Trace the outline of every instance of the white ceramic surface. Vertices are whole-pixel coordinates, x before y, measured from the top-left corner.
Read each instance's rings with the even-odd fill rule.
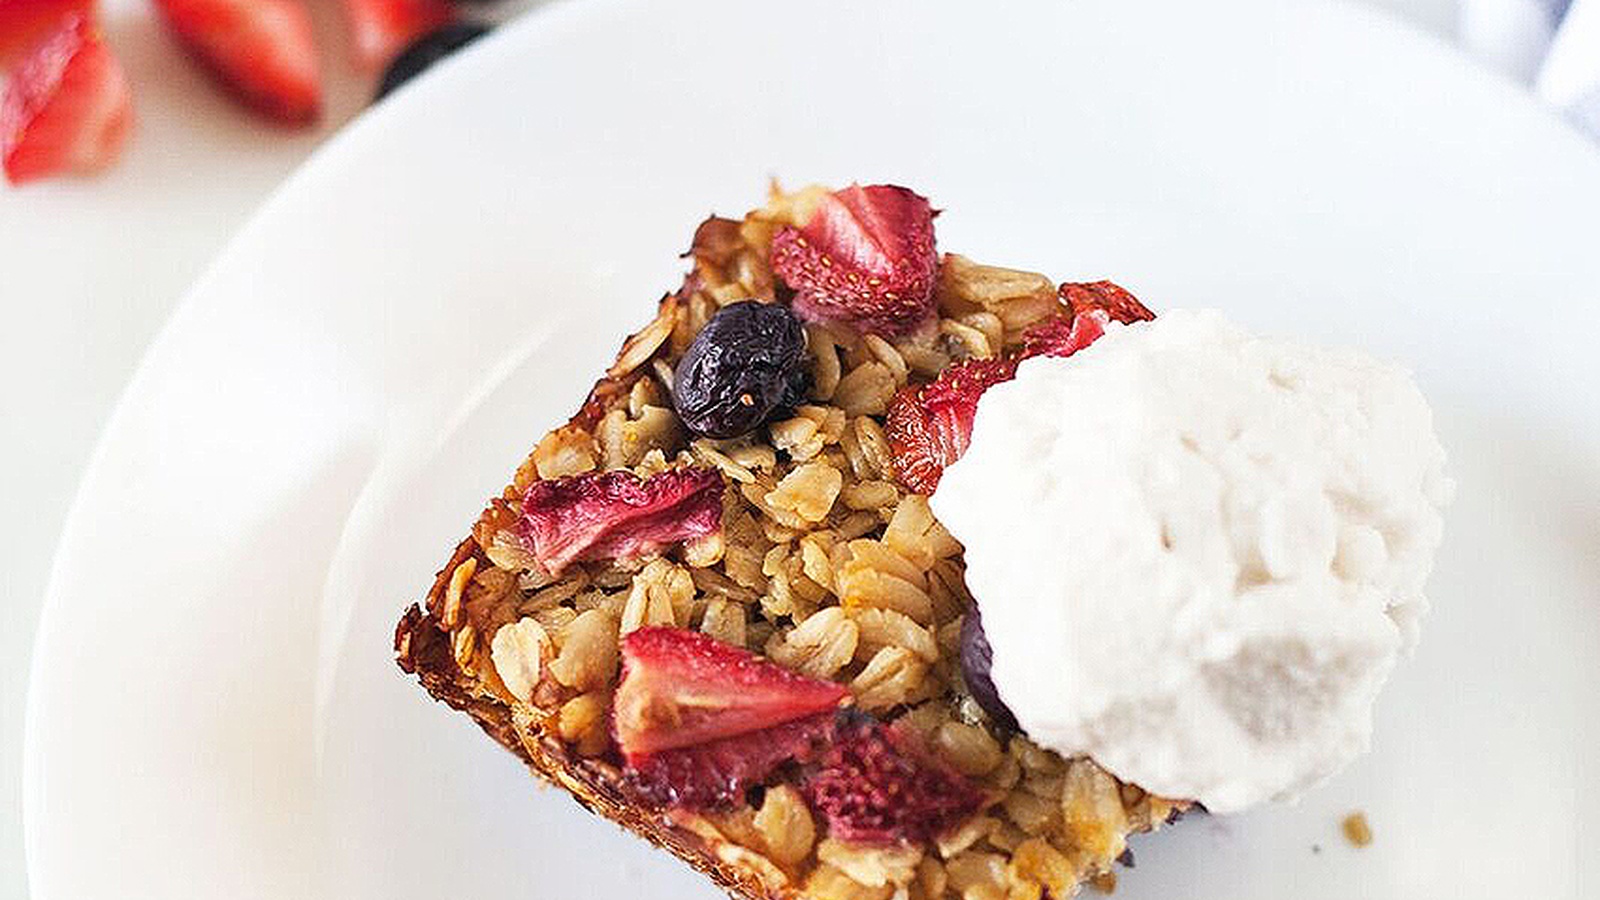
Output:
[[[794,181],[894,180],[917,186],[950,212],[939,221],[943,247],[1073,277],[1116,276],[1156,306],[1217,305],[1260,327],[1361,346],[1411,362],[1434,401],[1462,486],[1433,588],[1437,608],[1417,657],[1401,668],[1381,706],[1376,752],[1298,807],[1199,821],[1135,844],[1140,866],[1123,878],[1123,897],[1586,897],[1599,888],[1600,785],[1588,757],[1600,734],[1597,710],[1600,377],[1589,348],[1600,331],[1592,213],[1600,204],[1600,161],[1523,98],[1431,45],[1343,7],[1244,0],[1226,6],[1097,0],[978,9],[969,3],[824,4],[775,31],[763,11],[731,0],[684,5],[593,0],[557,6],[514,25],[355,125],[284,187],[202,280],[141,367],[93,462],[65,532],[40,633],[30,704],[26,785],[30,870],[40,900],[85,898],[711,897],[697,878],[529,782],[510,757],[402,678],[389,657],[391,623],[542,428],[562,417],[682,265],[673,257],[708,208],[737,213],[756,199],[768,173]],[[1337,818],[1355,807],[1368,811],[1378,842],[1358,853],[1337,838]]]
[[[52,554],[87,460],[133,370],[178,299],[267,195],[334,129],[363,105],[370,88],[366,78],[347,71],[338,46],[328,46],[329,114],[321,127],[306,133],[261,124],[213,87],[162,28],[147,0],[99,0],[107,37],[134,85],[137,122],[135,133],[118,165],[96,177],[40,182],[18,188],[0,184],[0,314],[12,324],[0,330],[0,562],[0,899],[25,900],[21,778],[24,698],[30,654]],[[336,27],[336,4],[317,4],[327,25]]]

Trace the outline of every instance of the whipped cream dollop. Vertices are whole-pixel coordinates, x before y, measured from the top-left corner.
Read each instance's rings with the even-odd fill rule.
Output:
[[[991,387],[980,400],[969,451],[945,472],[931,503],[939,519],[964,544],[968,584],[982,611],[996,689],[1032,740],[1066,755],[1088,755],[1121,779],[1170,798],[1199,800],[1216,813],[1294,796],[1329,777],[1369,747],[1373,702],[1399,654],[1414,644],[1427,603],[1424,591],[1452,487],[1427,404],[1408,372],[1359,354],[1251,335],[1214,312],[1177,310],[1146,323],[1111,326],[1100,340],[1069,358],[1030,358],[1014,380]]]

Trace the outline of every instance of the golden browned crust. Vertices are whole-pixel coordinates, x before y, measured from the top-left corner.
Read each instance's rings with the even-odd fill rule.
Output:
[[[697,836],[658,818],[653,812],[627,802],[619,786],[620,772],[606,763],[578,758],[558,741],[538,738],[531,730],[518,730],[509,707],[492,698],[480,680],[463,672],[456,663],[449,634],[438,618],[413,604],[399,622],[395,637],[395,648],[401,669],[416,676],[427,691],[436,699],[468,714],[486,733],[522,759],[536,775],[567,790],[579,804],[681,858],[735,896],[755,900],[790,896],[770,893],[744,871],[718,862]],[[427,601],[430,609],[440,604],[449,575],[457,564],[479,552],[475,540],[468,538],[459,545],[449,564],[441,571]]]

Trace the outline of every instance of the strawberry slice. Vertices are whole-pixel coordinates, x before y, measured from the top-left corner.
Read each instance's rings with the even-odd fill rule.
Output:
[[[1023,345],[1018,355],[1020,359],[1042,356],[1067,357],[1088,346],[1104,334],[1105,327],[1110,321],[1108,314],[1102,310],[1087,310],[1070,318],[1050,318],[1031,327],[1021,336]]]
[[[212,73],[220,84],[251,108],[279,122],[294,125],[311,123],[319,117],[322,104],[322,77],[311,21],[305,7],[297,0],[155,0],[166,21],[190,53]]]
[[[933,224],[934,213],[927,199],[903,187],[891,185],[851,186],[826,195],[804,227],[783,227],[771,241],[772,268],[795,293],[792,307],[804,318],[814,321],[836,321],[851,324],[863,332],[894,336],[910,330],[931,316],[938,265]]]
[[[1031,327],[1023,336],[1023,346],[1014,358],[963,361],[946,368],[934,382],[920,388],[906,387],[891,401],[885,429],[899,481],[911,491],[932,495],[945,468],[961,457],[968,448],[979,396],[990,386],[1014,378],[1017,362],[1037,355],[1067,357],[1099,339],[1112,320],[1127,324],[1154,319],[1154,314],[1126,290],[1108,281],[1061,284],[1059,294],[1073,312],[1072,317],[1054,317]]]
[[[624,469],[535,482],[523,497],[522,514],[526,537],[536,558],[554,576],[576,560],[641,557],[678,541],[704,536],[716,532],[721,526],[723,479],[715,469],[689,467],[670,470],[644,480]]]
[[[1155,319],[1155,315],[1129,292],[1111,281],[1102,281],[1087,283],[1063,283],[1057,292],[1068,304],[1076,315],[1092,311],[1103,312],[1109,319],[1127,324]]]
[[[1106,326],[1113,321],[1129,324],[1155,319],[1155,315],[1129,292],[1108,280],[1090,283],[1063,283],[1058,292],[1074,313],[1071,318],[1053,318],[1037,324],[1024,333],[1020,359],[1041,355],[1067,357],[1089,345],[1103,335]]]
[[[355,63],[364,71],[375,71],[386,66],[404,49],[423,36],[452,21],[456,14],[456,7],[447,0],[343,0]]]
[[[992,385],[1009,380],[1015,375],[1015,362],[1005,358],[980,360],[966,360],[948,366],[934,382],[920,387],[908,386],[897,394],[889,407],[885,429],[898,479],[908,490],[928,495],[934,492],[945,468],[961,457],[968,448],[979,397]]]
[[[622,641],[622,673],[613,702],[613,722],[618,743],[629,765],[638,768],[654,754],[754,733],[833,710],[849,694],[845,686],[796,674],[767,659],[697,632],[676,628],[648,627],[630,632]]]
[[[86,20],[93,21],[92,4],[87,0],[0,0],[0,69],[4,69],[40,44],[46,38],[58,30],[69,15],[79,14]]]
[[[750,787],[763,783],[777,768],[791,761],[806,762],[817,758],[835,733],[836,713],[830,710],[761,730],[691,746],[661,751],[635,760],[626,771],[628,784],[645,800],[655,805],[702,809],[728,805],[740,799]]]
[[[986,796],[978,786],[929,752],[917,734],[897,725],[885,725],[873,719],[862,719],[842,727],[817,768],[804,779],[802,789],[813,808],[827,820],[829,834],[842,840],[868,843],[921,842],[960,824],[985,804]]]
[[[131,92],[120,64],[84,16],[73,13],[20,64],[0,97],[0,153],[7,179],[15,185],[60,173],[87,173],[102,169],[117,158],[133,122]]]

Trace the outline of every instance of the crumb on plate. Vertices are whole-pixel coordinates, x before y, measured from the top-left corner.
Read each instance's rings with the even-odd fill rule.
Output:
[[[1358,811],[1352,813],[1345,817],[1342,823],[1342,828],[1344,835],[1351,845],[1358,847],[1364,847],[1370,844],[1372,840],[1372,832],[1363,812]]]

